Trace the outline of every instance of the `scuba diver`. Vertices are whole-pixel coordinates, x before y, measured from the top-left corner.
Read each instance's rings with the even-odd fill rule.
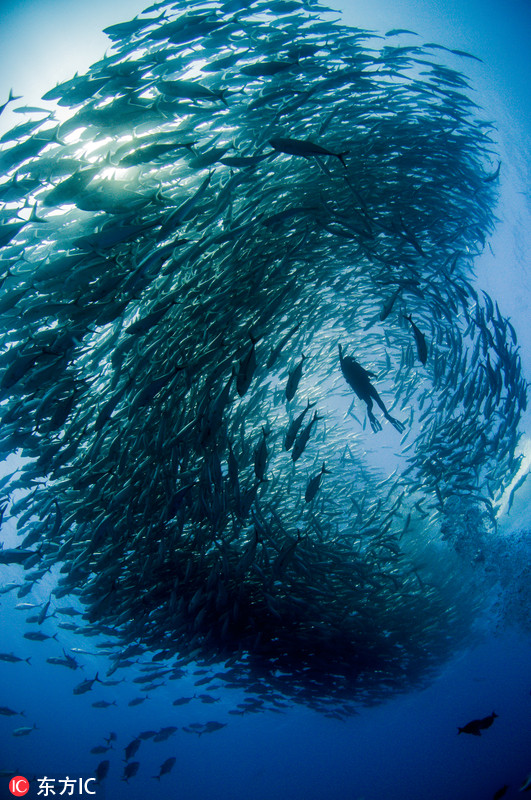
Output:
[[[342,348],[341,344],[338,344],[341,369],[345,379],[358,397],[366,403],[369,420],[373,431],[378,433],[382,428],[380,422],[376,419],[372,411],[373,405],[373,400],[380,407],[386,419],[396,428],[398,432],[402,433],[405,428],[404,424],[390,415],[385,406],[377,391],[370,381],[370,377],[376,377],[375,374],[366,370],[353,358],[349,356],[343,356]]]

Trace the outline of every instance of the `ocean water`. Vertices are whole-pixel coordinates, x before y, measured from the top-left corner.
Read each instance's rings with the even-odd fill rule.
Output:
[[[38,627],[26,619],[44,607],[59,573],[57,565],[23,598],[14,590],[0,594],[0,651],[24,659],[16,663],[0,662],[1,704],[25,716],[0,716],[0,796],[11,797],[9,778],[22,775],[32,783],[27,797],[47,796],[41,779],[48,777],[56,796],[69,796],[63,779],[76,779],[70,796],[118,798],[173,797],[185,800],[270,800],[380,800],[483,800],[507,785],[506,798],[516,798],[531,766],[531,645],[529,640],[531,524],[529,517],[530,486],[525,482],[509,501],[511,486],[498,501],[497,529],[490,540],[487,561],[495,578],[489,582],[482,563],[443,550],[459,600],[460,617],[448,617],[449,648],[441,647],[441,658],[418,651],[418,662],[429,666],[411,686],[407,680],[363,703],[353,690],[348,713],[340,702],[336,715],[299,695],[249,708],[252,693],[243,669],[239,687],[228,689],[223,678],[200,684],[210,667],[199,659],[182,666],[182,674],[161,675],[159,688],[145,692],[136,679],[163,645],[131,656],[132,664],[109,675],[115,644],[109,634],[92,635],[80,614],[51,616]],[[397,9],[384,2],[377,4],[343,3],[343,24],[384,33],[396,27],[417,31],[422,39],[478,55],[482,63],[469,59],[450,65],[470,76],[474,99],[496,124],[495,150],[501,162],[497,222],[474,266],[474,288],[487,291],[516,329],[524,378],[531,375],[529,175],[530,108],[525,76],[530,64],[525,44],[531,23],[529,7],[523,3],[467,5],[410,2]],[[56,80],[87,70],[106,48],[95,35],[104,27],[131,18],[143,9],[130,2],[107,10],[103,4],[61,23],[62,6],[29,4],[3,4],[1,37],[6,43],[1,69],[4,100],[11,87],[33,106]],[[365,424],[363,445],[371,451],[371,466],[386,475],[402,462],[394,454],[400,436],[388,426],[376,437]],[[41,58],[47,84],[16,82],[14,50]],[[170,725],[178,729],[164,741],[143,740],[131,761],[139,761],[138,773],[124,782],[125,749],[143,731],[159,731]],[[52,66],[51,45],[38,29],[38,14],[69,41],[69,53]],[[530,469],[530,412],[521,414],[519,446],[523,454],[519,478]],[[458,734],[458,728],[494,712],[499,716],[480,736]],[[1,530],[4,549],[16,547],[25,531],[16,532],[14,519],[6,519]],[[23,567],[1,564],[0,585],[5,588],[24,579]],[[99,762],[109,759],[109,772],[100,785],[78,783],[92,778]],[[476,604],[478,570],[481,574],[480,601],[461,632],[467,599]],[[69,606],[84,611],[77,597],[52,598],[50,609]],[[96,680],[87,693],[73,694],[80,681],[94,678],[118,681],[111,687]],[[45,661],[67,653],[80,664],[76,670]],[[38,628],[53,639],[29,642],[22,634]],[[93,755],[90,750],[103,744],[112,731],[116,736],[107,752]],[[17,454],[1,466],[5,475],[20,465]],[[176,758],[170,773],[155,780],[163,762]],[[23,120],[8,108],[5,113],[5,127]],[[37,726],[25,736],[12,735],[21,726]],[[220,722],[221,729],[202,732],[206,722]],[[355,413],[363,423],[365,407],[357,400]],[[68,630],[57,625],[70,620],[79,627]],[[92,707],[98,700],[110,703],[107,708]],[[320,441],[319,466],[327,444]],[[443,626],[438,626],[437,642],[444,638]],[[38,610],[15,607],[32,602]],[[146,698],[136,706],[128,705],[134,698]],[[173,703],[180,698],[192,698],[179,706]],[[160,661],[161,670],[176,660]]]

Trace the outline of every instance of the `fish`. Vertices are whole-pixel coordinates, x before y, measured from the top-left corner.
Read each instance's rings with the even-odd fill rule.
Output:
[[[178,706],[187,704],[194,699],[194,696],[190,697],[180,697],[173,701],[173,705],[174,705]]]
[[[35,555],[35,552],[31,550],[23,550],[19,548],[15,548],[11,549],[0,549],[0,564],[25,564],[29,559]]]
[[[348,151],[341,153],[336,153],[316,143],[306,140],[301,140],[284,137],[274,137],[268,141],[276,151],[292,155],[305,157],[326,155],[333,156],[339,159],[344,167],[347,168],[344,158]]]
[[[410,322],[414,335],[416,345],[417,349],[417,354],[420,362],[424,365],[426,364],[428,355],[428,350],[426,340],[424,335],[415,324],[412,319],[410,315],[406,315],[406,319]]]
[[[0,707],[0,715],[7,716],[11,716],[18,715],[25,716],[25,712],[17,712],[13,710],[8,707]]]
[[[305,493],[305,501],[308,503],[312,501],[316,494],[319,489],[321,481],[323,474],[329,474],[329,470],[326,469],[324,461],[322,467],[318,474],[311,478],[306,488]]]
[[[239,396],[243,397],[249,388],[256,368],[255,346],[261,337],[255,337],[249,332],[249,337],[251,341],[251,345],[244,356],[239,362],[236,378],[236,387]]]
[[[494,711],[492,714],[482,719],[473,720],[462,727],[458,727],[458,735],[461,733],[465,733],[477,736],[481,736],[481,730],[488,729],[493,723],[498,716]]]
[[[148,730],[149,731],[144,731],[140,733],[139,733],[137,738],[141,739],[143,741],[153,737],[156,736],[157,732]]]
[[[164,761],[160,768],[158,775],[152,776],[155,779],[160,780],[161,777],[166,774],[169,774],[173,768],[176,762],[176,757],[170,757]]]
[[[320,418],[316,411],[309,423],[300,432],[295,440],[291,454],[291,457],[294,462],[298,460],[304,451],[308,442],[313,427]]]
[[[286,433],[284,441],[284,448],[288,451],[291,449],[300,429],[305,416],[308,410],[315,405],[308,400],[305,408],[290,424]]]
[[[220,730],[224,727],[226,727],[226,723],[221,723],[217,721],[209,721],[203,724],[204,732],[210,733],[215,731]]]
[[[37,623],[41,626],[47,617],[47,616],[51,601],[51,596],[46,603],[44,605],[39,614],[37,619]]]
[[[392,310],[395,302],[399,295],[402,289],[400,285],[389,297],[384,303],[380,312],[379,317],[380,321],[384,321],[388,317]]]
[[[285,391],[287,402],[291,401],[295,395],[302,375],[302,368],[305,357],[303,354],[301,360],[297,365],[292,371],[290,371]]]
[[[37,727],[35,723],[33,726],[25,726],[17,728],[12,731],[12,735],[16,737],[26,736],[33,732]]]
[[[124,751],[125,753],[125,758],[128,762],[135,755],[139,748],[141,744],[141,738],[135,738],[127,745]]]
[[[93,679],[87,679],[81,682],[73,689],[73,693],[77,695],[85,694],[87,692],[91,690],[93,685],[95,681],[101,682],[98,677],[98,672]]]
[[[1,105],[0,106],[0,115],[4,111],[9,104],[9,103],[13,102],[22,98],[22,96],[17,96],[13,95],[13,93],[12,89],[10,89],[8,99]]]
[[[173,735],[177,730],[177,726],[166,726],[168,727],[161,728],[156,734],[153,738],[153,741],[159,743],[157,742],[165,741]]]
[[[227,106],[227,101],[222,91],[216,92],[197,82],[185,80],[161,80],[157,82],[157,87],[162,94],[172,97],[182,99],[215,101],[220,100]]]
[[[12,663],[16,663],[24,661],[29,664],[30,664],[31,657],[23,658],[17,656],[11,653],[0,653],[0,660],[5,662]]]
[[[125,766],[122,778],[122,780],[128,783],[129,779],[135,776],[139,770],[140,764],[137,760],[132,762],[130,762]]]
[[[52,636],[45,634],[40,631],[28,631],[22,635],[26,638],[32,641],[45,641],[52,638],[57,640],[57,634],[53,634]]]
[[[507,784],[499,788],[494,794],[492,800],[498,800],[505,795],[509,787]]]
[[[110,765],[110,760],[104,760],[98,764],[94,773],[96,776],[97,783],[101,784],[106,777],[109,771]]]
[[[262,437],[258,446],[255,448],[253,456],[254,466],[254,474],[259,481],[264,481],[265,472],[268,452],[267,454],[266,438],[268,434],[263,428],[262,431]]]
[[[268,359],[266,363],[266,367],[268,370],[272,368],[274,364],[277,360],[286,344],[292,337],[300,327],[300,322],[297,322],[294,326],[287,331],[277,344],[272,350]]]
[[[138,697],[134,698],[128,702],[128,706],[133,707],[139,705],[144,702],[145,702],[146,699],[149,699],[147,695],[143,697]]]

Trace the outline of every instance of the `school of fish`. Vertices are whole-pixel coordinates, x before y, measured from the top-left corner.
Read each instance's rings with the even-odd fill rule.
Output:
[[[492,128],[469,97],[467,79],[450,64],[473,56],[426,43],[407,30],[380,35],[343,26],[334,13],[312,0],[159,2],[131,21],[106,29],[113,48],[84,75],[76,75],[43,96],[59,109],[28,109],[25,120],[2,136],[0,155],[0,406],[2,458],[17,452],[22,466],[0,480],[2,514],[16,520],[20,545],[0,550],[0,564],[19,564],[21,599],[58,566],[57,584],[36,619],[38,627],[68,596],[76,597],[85,610],[79,626],[113,636],[115,669],[126,664],[128,651],[156,654],[157,664],[209,666],[226,686],[253,688],[247,705],[286,698],[322,709],[367,703],[425,681],[468,635],[481,604],[500,498],[518,471],[518,423],[527,401],[515,330],[489,295],[474,288],[474,264],[493,231],[499,167]],[[72,668],[73,657],[60,649],[55,663]],[[90,691],[97,676],[76,686],[75,694]],[[213,720],[194,732],[213,732],[224,725]],[[175,758],[162,763],[159,777],[172,769]],[[125,781],[139,768],[128,762]]]

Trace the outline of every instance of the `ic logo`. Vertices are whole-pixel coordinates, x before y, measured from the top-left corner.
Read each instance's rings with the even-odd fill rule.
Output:
[[[21,776],[15,776],[10,780],[9,785],[10,792],[15,796],[20,797],[26,795],[29,790],[29,781],[25,778]]]

